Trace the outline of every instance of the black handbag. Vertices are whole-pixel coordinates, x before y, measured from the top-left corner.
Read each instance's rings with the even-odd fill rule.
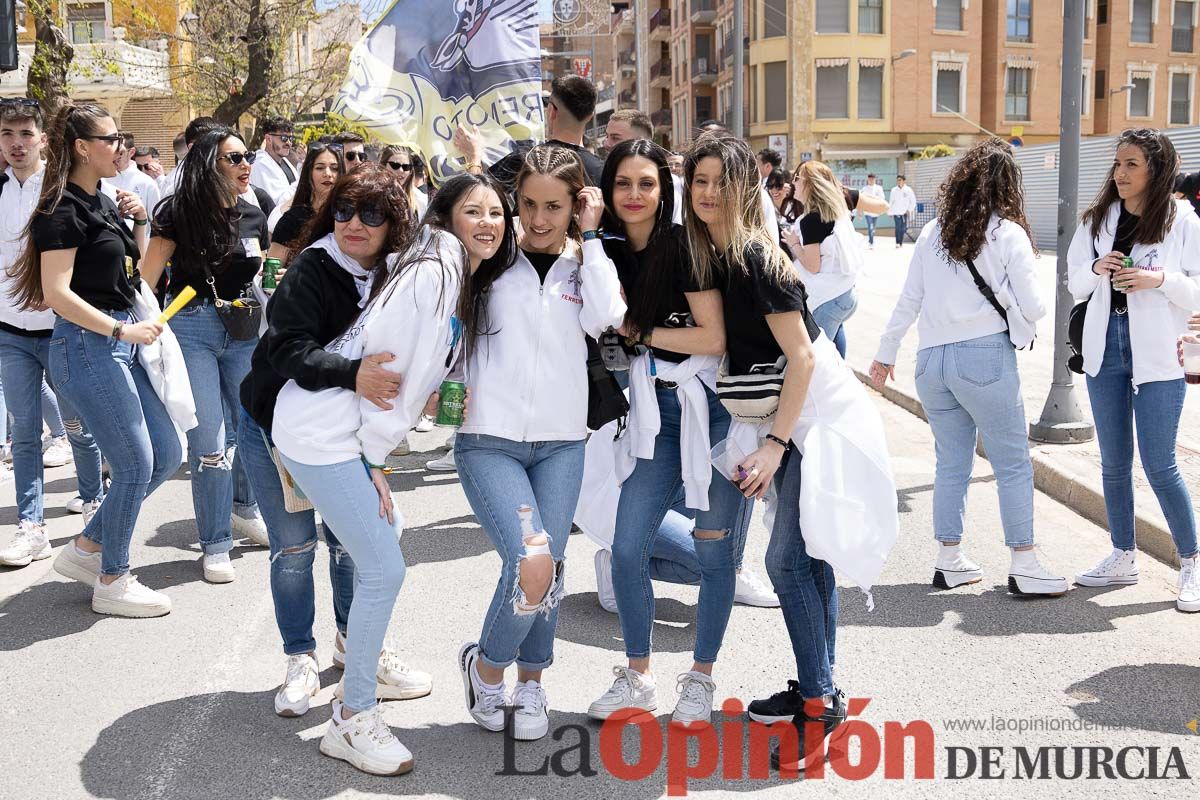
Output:
[[[586,337],[588,352],[587,360],[588,400],[587,427],[592,430],[597,430],[610,422],[625,417],[629,411],[628,401],[616,379],[606,366],[599,345],[590,337]]]
[[[215,286],[215,280],[206,261],[205,263],[206,280],[212,293],[215,307],[219,318],[226,331],[231,338],[238,341],[252,340],[258,337],[263,313],[262,304],[253,296],[251,285],[247,283],[239,297],[231,301],[222,300],[217,293]]]
[[[1067,362],[1068,369],[1077,374],[1084,374],[1083,361],[1083,330],[1089,298],[1073,306],[1069,314],[1068,327],[1068,342],[1072,353]],[[1099,257],[1094,244],[1093,245],[1093,264]]]

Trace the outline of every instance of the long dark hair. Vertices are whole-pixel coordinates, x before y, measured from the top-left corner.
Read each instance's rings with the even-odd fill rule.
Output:
[[[35,212],[23,232],[23,247],[20,255],[9,270],[9,276],[15,281],[9,296],[22,308],[41,306],[44,300],[41,278],[41,254],[29,233],[38,215],[48,216],[53,213],[61,201],[71,172],[75,165],[74,147],[78,139],[98,134],[100,119],[111,119],[111,114],[101,106],[93,104],[75,104],[68,101],[61,108],[46,131],[48,138],[43,154],[46,160],[41,191]]]
[[[237,243],[239,212],[230,213],[231,197],[236,199],[238,193],[235,184],[218,168],[217,161],[221,145],[230,138],[241,140],[237,132],[227,127],[220,127],[205,132],[194,143],[181,163],[179,181],[175,192],[162,200],[156,209],[171,208],[177,252],[197,255],[207,262],[212,272],[219,273],[224,270]]]
[[[1011,146],[1000,138],[990,137],[975,144],[955,164],[941,185],[938,206],[941,247],[952,262],[964,263],[977,257],[986,240],[988,224],[993,214],[1019,225],[1033,242],[1033,238],[1024,210],[1024,196],[1021,171],[1014,158]]]
[[[333,154],[337,160],[338,172],[339,176],[345,173],[342,145],[325,142],[320,142],[309,145],[297,183],[297,187],[292,200],[292,206],[307,207],[312,207],[313,192],[312,185],[312,172],[316,159],[323,154],[328,153]]]
[[[803,206],[795,196],[795,178],[779,168],[775,168],[766,178],[765,187],[769,193],[773,187],[788,186],[788,192],[777,211],[778,216],[789,224],[793,223],[803,214]]]
[[[1150,176],[1139,221],[1133,232],[1133,244],[1155,244],[1163,241],[1173,226],[1177,210],[1173,195],[1175,177],[1180,161],[1171,139],[1156,130],[1143,128],[1124,130],[1117,141],[1116,149],[1129,145],[1136,146],[1144,155]],[[1090,226],[1093,238],[1098,235],[1110,206],[1120,200],[1114,178],[1116,166],[1115,160],[1096,198],[1082,216],[1082,223]]]
[[[527,153],[515,180],[515,194],[519,202],[522,184],[527,177],[534,174],[545,175],[562,181],[567,185],[570,201],[574,203],[579,193],[588,183],[587,176],[581,159],[573,150],[559,145],[543,144],[534,147]],[[582,233],[579,228],[577,219],[572,216],[567,233],[568,238],[580,241]]]
[[[688,255],[681,245],[681,236],[673,235],[674,185],[665,149],[647,138],[621,141],[610,152],[605,162],[600,184],[605,206],[601,226],[606,233],[625,234],[624,225],[616,212],[613,200],[613,190],[619,167],[627,158],[640,157],[651,161],[656,167],[661,200],[652,232],[647,244],[648,258],[644,261],[653,268],[637,270],[636,285],[626,287],[629,300],[627,318],[638,331],[646,331],[655,325],[658,308],[668,289],[674,267],[680,263],[685,270],[690,268]],[[606,240],[605,249],[618,261],[631,265],[638,260],[627,242]]]

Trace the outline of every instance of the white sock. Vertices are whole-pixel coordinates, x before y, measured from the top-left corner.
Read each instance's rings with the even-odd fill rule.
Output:
[[[472,668],[475,673],[475,677],[478,681],[481,687],[494,691],[498,691],[502,689],[504,685],[503,681],[497,684],[489,684],[483,680],[478,671],[477,667],[473,666]]]
[[[1033,549],[1025,550],[1020,550],[1012,549],[1012,563],[1015,565],[1019,564],[1024,565],[1030,565],[1036,563],[1035,551]]]
[[[85,557],[89,557],[95,555],[95,554],[88,551],[81,549],[76,543],[73,546],[78,554]]]

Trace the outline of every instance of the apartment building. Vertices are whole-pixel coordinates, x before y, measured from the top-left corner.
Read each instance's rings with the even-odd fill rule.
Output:
[[[718,0],[671,0],[671,13],[674,20],[670,45],[672,61],[671,80],[672,142],[686,142],[693,138],[699,125],[717,115],[716,98],[716,85],[718,78],[718,39],[715,25],[718,11]]]

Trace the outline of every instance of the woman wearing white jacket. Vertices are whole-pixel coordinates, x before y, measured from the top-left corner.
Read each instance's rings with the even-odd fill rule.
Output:
[[[1014,345],[1026,347],[1034,338],[1034,324],[1047,310],[1038,292],[1033,247],[1023,207],[1021,176],[1008,144],[996,138],[979,142],[959,160],[941,186],[938,217],[926,225],[918,240],[902,294],[884,333],[870,376],[879,389],[893,373],[902,337],[918,317],[919,345],[916,368],[916,387],[936,441],[937,455],[933,504],[934,537],[939,542],[933,584],[944,589],[980,582],[983,571],[960,550],[966,499],[979,432],[996,477],[1005,542],[1012,552],[1007,587],[1013,594],[1059,596],[1069,589],[1065,578],[1051,574],[1040,565],[1033,550],[1033,473]],[[980,286],[972,273],[972,266],[984,284]]]
[[[1200,612],[1200,575],[1197,571],[1197,535],[1191,500],[1176,463],[1176,437],[1187,387],[1176,354],[1177,337],[1187,329],[1188,313],[1200,309],[1200,221],[1186,202],[1172,199],[1173,181],[1180,161],[1169,138],[1151,129],[1126,130],[1118,141],[1114,162],[1100,194],[1081,219],[1068,252],[1069,289],[1077,301],[1087,301],[1082,343],[1083,366],[1101,455],[1102,480],[1113,550],[1099,565],[1075,577],[1082,586],[1104,586],[1137,583],[1132,472],[1134,424],[1143,467],[1164,514],[1181,560],[1176,607],[1185,612]],[[1133,259],[1133,267],[1124,267],[1125,258]]]
[[[479,642],[468,642],[460,649],[459,660],[469,714],[484,729],[498,732],[505,727],[505,668],[516,662],[518,683],[512,695],[514,738],[536,740],[548,732],[547,698],[541,684],[542,671],[551,664],[559,601],[563,595],[563,560],[582,481],[588,400],[586,335],[595,336],[622,323],[626,311],[615,267],[607,257],[596,232],[604,205],[598,188],[585,186],[586,176],[579,157],[567,148],[546,144],[530,150],[514,184],[523,233],[515,263],[479,273],[477,283],[487,299],[480,313],[479,342],[466,362],[466,381],[471,395],[469,415],[454,444],[462,487],[481,525],[504,561]]]

